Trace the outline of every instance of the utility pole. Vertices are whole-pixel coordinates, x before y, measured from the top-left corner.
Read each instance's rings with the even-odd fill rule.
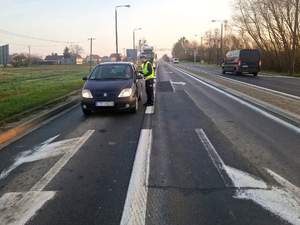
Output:
[[[298,23],[298,14],[299,0],[296,0],[295,18],[294,30],[293,35],[293,40],[291,56],[290,74],[291,75],[293,75],[294,71],[294,64],[295,50],[296,34]]]
[[[200,64],[203,57],[203,48],[202,41],[203,37],[201,35],[201,51],[200,55],[201,53],[200,60]]]
[[[30,45],[28,45],[29,49],[29,58],[30,56]]]
[[[95,40],[95,38],[88,38],[90,39],[87,39],[91,41],[90,44],[90,58],[89,56],[90,60],[90,72],[91,74],[91,69],[92,65],[91,67],[92,62],[92,40]]]
[[[225,21],[221,20],[212,20],[212,22],[221,22],[221,39],[220,54],[220,65],[222,68],[222,63],[223,59],[222,56],[223,58],[222,54],[223,42],[222,44],[223,40],[222,41],[223,37],[223,22]],[[217,64],[218,66],[218,61]]]
[[[123,59],[124,61],[125,56],[125,52],[126,48],[123,48],[124,52]]]

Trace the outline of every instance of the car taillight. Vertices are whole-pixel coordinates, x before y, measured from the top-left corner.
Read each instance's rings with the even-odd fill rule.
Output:
[[[261,60],[259,60],[259,67],[261,67]]]
[[[241,60],[238,61],[238,66],[241,67]]]

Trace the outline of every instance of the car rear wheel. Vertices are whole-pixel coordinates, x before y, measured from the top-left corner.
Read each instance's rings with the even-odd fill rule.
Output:
[[[258,74],[258,72],[254,72],[253,75],[253,76],[257,76]]]
[[[138,97],[136,97],[135,100],[135,106],[132,108],[130,110],[131,113],[136,113],[138,110]]]
[[[226,72],[224,68],[222,68],[222,74],[225,74]]]

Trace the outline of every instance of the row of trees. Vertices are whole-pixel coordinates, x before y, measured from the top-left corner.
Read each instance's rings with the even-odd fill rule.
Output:
[[[10,63],[13,67],[17,67],[22,65],[27,67],[30,64],[38,64],[42,60],[42,56],[38,54],[33,54],[31,55],[27,53],[15,53],[11,55],[10,56]],[[76,45],[72,45],[69,47],[66,46],[63,52],[64,59],[65,58],[69,58],[71,57],[71,53],[76,58],[80,55],[84,53],[82,46]],[[52,51],[52,56],[58,55],[57,53],[53,53]]]
[[[27,53],[15,53],[11,55],[10,56],[10,64],[14,67],[18,67],[22,65],[26,67],[31,63],[38,64],[38,63],[42,58],[42,56],[35,54],[31,55]]]
[[[82,54],[84,53],[84,51],[82,47],[83,46],[77,45],[71,45],[69,48],[66,46],[63,53],[65,59],[66,58],[70,58],[71,56],[71,54],[76,58]]]
[[[291,60],[291,54],[295,21],[296,5],[296,0],[232,0],[232,6],[234,14],[228,24],[225,22],[225,29],[223,37],[223,56],[231,50],[247,48],[260,50],[264,70],[271,70],[279,72],[289,72]],[[173,46],[172,54],[178,57],[182,60],[188,60],[193,61],[195,50],[197,55],[197,61],[204,60],[209,63],[215,63],[220,62],[220,29],[210,29],[203,34],[202,42],[189,41],[184,37],[180,38]],[[300,44],[299,25],[296,33],[295,72],[300,72]]]

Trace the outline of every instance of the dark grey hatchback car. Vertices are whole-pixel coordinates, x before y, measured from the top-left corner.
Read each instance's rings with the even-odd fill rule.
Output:
[[[132,63],[122,62],[117,62],[113,63],[103,63],[99,64],[94,68],[89,77],[83,77],[82,79],[86,81],[82,91],[81,106],[84,114],[90,114],[93,110],[110,109],[122,110],[126,110],[130,111],[134,113],[138,111],[138,100],[141,100],[142,96],[143,76],[139,75],[138,69],[136,65]]]

